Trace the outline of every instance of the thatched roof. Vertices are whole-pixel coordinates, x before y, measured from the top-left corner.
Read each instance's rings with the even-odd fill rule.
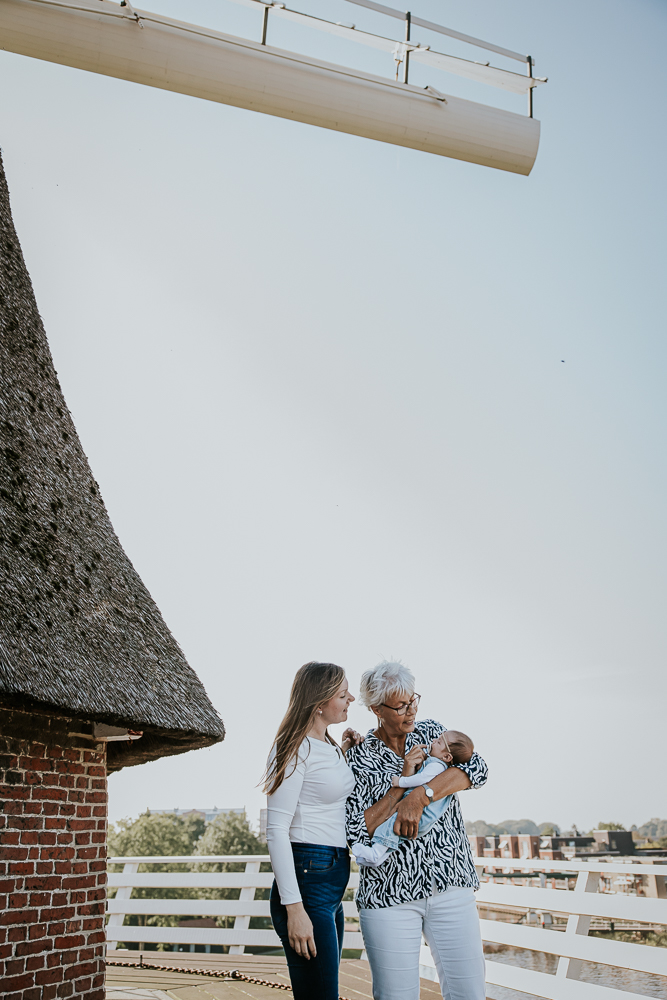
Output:
[[[0,160],[0,547],[0,691],[14,703],[18,695],[39,705],[59,707],[77,716],[146,731],[144,738],[131,746],[114,744],[114,754],[130,763],[217,742],[224,736],[223,724],[122,548],[113,529],[62,394],[11,215],[8,191]]]

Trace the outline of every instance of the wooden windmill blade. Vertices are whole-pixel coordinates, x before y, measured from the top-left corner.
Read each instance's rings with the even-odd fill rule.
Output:
[[[259,40],[245,39],[105,0],[2,0],[0,7],[0,33],[4,49],[32,57],[201,98],[521,174],[530,174],[537,154],[541,124],[533,118],[444,94],[436,86],[420,87],[265,45],[268,13],[393,53],[407,77],[408,59],[518,93],[529,93],[544,80],[533,79],[531,59],[525,57],[529,71],[527,76],[431,50],[429,46],[386,38],[257,0],[234,0],[263,13],[263,26]],[[490,45],[497,52],[524,60],[519,54]],[[469,38],[449,31],[460,40]]]

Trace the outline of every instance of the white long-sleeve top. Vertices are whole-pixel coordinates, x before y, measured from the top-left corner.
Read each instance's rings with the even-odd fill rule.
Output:
[[[306,737],[299,748],[296,766],[292,772],[288,765],[288,775],[276,791],[267,797],[267,843],[281,901],[285,905],[301,901],[291,846],[291,842],[323,845],[342,848],[346,846],[345,817],[345,804],[355,785],[355,779],[341,751],[330,743]]]
[[[399,787],[406,788],[411,788],[426,784],[442,772],[447,769],[447,765],[437,758],[429,756],[418,772],[411,776],[400,776],[398,782]]]

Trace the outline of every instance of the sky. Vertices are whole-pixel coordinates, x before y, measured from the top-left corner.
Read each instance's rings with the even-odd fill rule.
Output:
[[[111,821],[151,808],[244,807],[255,824],[263,801],[258,783],[297,668],[312,659],[340,663],[356,693],[361,673],[386,656],[412,667],[424,716],[469,733],[491,769],[486,787],[460,795],[467,820],[523,818],[588,829],[608,820],[637,825],[667,813],[665,769],[666,366],[664,306],[666,7],[657,0],[564,2],[413,0],[413,13],[534,56],[537,75],[550,77],[534,99],[543,134],[535,167],[527,178],[0,52],[0,138],[18,231],[67,402],[119,537],[228,728],[223,744],[123,771],[109,779]],[[280,24],[273,43],[386,75],[394,72],[390,57]],[[225,0],[189,0],[189,20],[255,38],[253,14]],[[414,79],[450,93],[524,113],[525,99],[418,67]],[[291,6],[389,35],[401,25],[341,0],[296,0]],[[412,36],[451,54],[466,54],[461,45],[420,30]],[[349,722],[364,733],[371,727],[370,713],[353,705]],[[181,4],[145,0],[148,8],[183,18]]]

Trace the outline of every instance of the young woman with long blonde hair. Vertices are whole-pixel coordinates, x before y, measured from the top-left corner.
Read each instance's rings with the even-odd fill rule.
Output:
[[[338,970],[342,949],[344,922],[342,900],[349,879],[350,861],[345,832],[345,804],[356,783],[343,753],[361,740],[360,735],[349,729],[344,732],[342,748],[330,737],[327,726],[347,721],[348,706],[353,700],[342,668],[333,664],[310,662],[299,669],[293,683],[288,710],[280,726],[267,765],[265,788],[268,808],[267,841],[275,877],[270,900],[272,922],[284,946],[295,1000],[338,1000]]]

